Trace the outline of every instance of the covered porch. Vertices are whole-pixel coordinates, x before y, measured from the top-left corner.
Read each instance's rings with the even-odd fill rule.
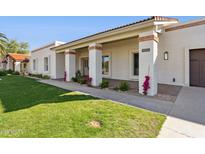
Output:
[[[178,22],[175,19],[154,17],[147,20],[138,22],[128,25],[120,27],[96,34],[67,43],[53,48],[57,54],[60,53],[65,53],[65,73],[66,81],[71,81],[74,76],[78,70],[84,75],[88,76],[92,79],[90,85],[98,87],[102,82],[103,78],[119,80],[136,81],[139,83],[137,90],[141,95],[145,93],[150,96],[154,96],[158,94],[158,70],[157,66],[159,37],[161,31],[164,25],[167,25]],[[147,88],[142,86],[146,84]]]
[[[65,63],[66,81],[71,81],[74,76],[79,69],[82,75],[89,76],[92,80],[91,82],[92,86],[99,86],[103,78],[119,80],[138,81],[139,85],[143,85],[146,76],[150,76],[149,87],[147,94],[153,96],[157,94],[157,68],[156,64],[158,51],[158,34],[153,31],[147,31],[149,32],[144,32],[132,37],[124,38],[126,39],[115,40],[103,43],[92,43],[87,46],[83,47],[79,47],[74,49],[67,49],[65,52]],[[138,86],[138,89],[135,89],[142,95],[144,91],[143,86]]]

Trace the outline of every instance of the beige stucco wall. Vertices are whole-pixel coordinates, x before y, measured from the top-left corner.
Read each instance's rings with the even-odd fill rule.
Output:
[[[65,58],[64,53],[56,54],[56,52],[50,48],[55,47],[64,43],[64,42],[55,41],[54,43],[47,45],[41,47],[32,51],[31,50],[30,63],[30,72],[36,74],[36,73],[39,74],[48,75],[53,79],[62,78],[64,77],[65,65]],[[44,58],[47,57],[48,57],[48,64],[49,66],[48,71],[44,71]],[[36,61],[36,70],[33,70],[33,62],[34,58]]]
[[[7,62],[6,66],[6,70],[10,70],[9,69],[13,70],[13,62],[11,61],[13,61],[9,56]]]
[[[200,25],[202,26],[198,26],[167,32],[165,32],[160,35],[159,49],[158,62],[158,78],[159,83],[171,84],[176,85],[184,85],[189,86],[189,49],[204,48],[205,48],[205,42],[204,44],[205,36],[205,25]],[[169,55],[169,60],[164,60],[163,52],[168,51]],[[172,82],[173,78],[175,78],[177,82]]]
[[[105,44],[102,44],[103,48],[102,56],[103,55],[108,55],[111,57],[110,68],[110,74],[107,76],[105,76],[103,77],[115,79],[130,80],[135,80],[139,78],[136,76],[132,76],[132,70],[131,65],[132,59],[131,55],[135,52],[138,52],[138,40],[135,36],[135,38],[132,38],[124,40],[114,42]],[[84,57],[88,57],[88,48],[84,48],[76,50],[76,70],[81,70],[80,59]]]
[[[63,53],[58,53],[60,54],[56,54],[56,61],[55,59],[56,63],[56,79],[64,78],[65,64],[65,54]]]
[[[129,39],[115,42],[106,44],[103,45],[103,55],[110,55],[111,59],[111,65],[110,63],[111,68],[110,73],[107,77],[109,78],[116,79],[129,80],[133,79],[137,79],[137,77],[133,77],[131,74],[132,71],[130,65],[131,67],[131,54],[134,52],[138,52],[138,42],[137,38],[131,38],[133,39]]]
[[[5,70],[7,65],[5,64],[7,63],[4,63],[0,62],[0,70]]]
[[[3,64],[0,60],[0,70],[3,70]]]
[[[50,50],[51,47],[47,47],[31,53],[31,62],[30,60],[31,66],[30,64],[31,69],[31,73],[38,74],[48,75],[52,77],[50,78],[56,78],[56,69],[55,65],[56,61],[56,56],[55,52]],[[44,58],[47,57],[48,57],[49,70],[48,71],[44,71]],[[36,70],[33,70],[33,62],[34,58],[36,61]]]

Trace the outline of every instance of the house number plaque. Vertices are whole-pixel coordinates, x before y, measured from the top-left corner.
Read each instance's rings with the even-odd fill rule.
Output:
[[[146,49],[142,49],[142,52],[150,52],[150,48],[144,48]]]

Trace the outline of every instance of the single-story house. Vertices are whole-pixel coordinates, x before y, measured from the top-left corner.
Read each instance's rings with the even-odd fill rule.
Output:
[[[22,54],[12,53],[8,53],[4,58],[3,63],[4,67],[3,65],[3,69],[8,70],[17,71],[22,73],[25,72],[29,72],[29,67],[30,69],[29,62],[29,55],[27,54]]]
[[[139,85],[139,93],[143,93],[143,84],[146,76],[150,76],[150,87],[147,94],[152,96],[157,94],[158,86],[159,83],[172,85],[205,87],[205,19],[196,20],[185,23],[181,23],[174,18],[154,16],[144,20],[118,27],[73,41],[59,45],[47,45],[31,52],[32,72],[38,71],[52,73],[51,77],[55,79],[64,77],[64,72],[66,72],[66,80],[69,81],[74,77],[77,70],[81,71],[83,75],[89,75],[92,79],[92,85],[97,86],[102,82],[102,78],[121,80],[136,81]]]

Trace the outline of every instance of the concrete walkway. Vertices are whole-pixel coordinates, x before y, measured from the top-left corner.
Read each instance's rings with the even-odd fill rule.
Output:
[[[67,82],[52,80],[40,80],[40,82],[48,84],[68,90],[73,91],[78,91],[86,93],[91,95],[97,97],[104,99],[108,99],[126,104],[153,111],[168,115],[166,120],[162,128],[158,137],[163,138],[172,138],[177,137],[175,138],[194,137],[205,137],[205,88],[183,87],[175,103],[148,98],[137,96],[129,95],[125,93],[121,93],[110,90],[103,90],[79,85],[75,83]]]
[[[148,98],[137,96],[129,95],[125,93],[122,93],[116,92],[112,90],[105,90],[94,88],[89,87],[70,82],[59,81],[55,80],[39,80],[40,82],[52,85],[58,87],[68,90],[73,91],[78,91],[86,93],[91,95],[92,96],[104,99],[108,99],[119,102],[129,105],[135,106],[141,108],[164,114],[168,114],[172,108],[174,103],[172,102],[158,100],[150,98]]]
[[[183,87],[171,111],[168,115],[167,119],[164,124],[159,135],[159,137],[165,138],[182,137],[189,137],[196,138],[205,137],[205,88],[189,87]]]

